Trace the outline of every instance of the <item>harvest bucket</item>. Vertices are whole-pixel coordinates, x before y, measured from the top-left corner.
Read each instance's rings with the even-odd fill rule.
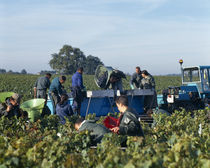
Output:
[[[11,97],[14,93],[15,92],[3,92],[1,93],[0,94],[0,103],[5,102],[5,100],[7,97]]]
[[[23,103],[23,105],[22,103],[20,107],[23,111],[24,110],[28,112],[28,117],[31,119],[29,120],[33,122],[35,121],[41,117],[41,114],[45,103],[45,99],[31,99],[33,100],[29,100]]]

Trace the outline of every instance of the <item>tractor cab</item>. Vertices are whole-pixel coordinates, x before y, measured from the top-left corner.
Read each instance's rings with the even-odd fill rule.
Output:
[[[210,102],[210,66],[200,66],[186,67],[182,67],[183,61],[184,60],[180,60],[179,62],[181,66],[181,70],[182,84],[181,86],[174,86],[164,90],[162,94],[162,103],[158,104],[160,105],[170,112],[172,112],[181,108],[184,108],[189,111],[201,109],[205,108],[205,106],[209,106]]]
[[[210,66],[196,66],[198,67],[194,67],[182,68],[182,84],[186,86],[196,86],[198,90],[201,95],[204,94],[206,95],[210,94]]]

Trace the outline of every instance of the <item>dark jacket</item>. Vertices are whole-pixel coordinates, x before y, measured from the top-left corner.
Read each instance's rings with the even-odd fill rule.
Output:
[[[35,88],[36,86],[37,90],[47,90],[50,86],[50,81],[48,77],[42,77],[38,78],[34,86]]]
[[[54,92],[56,94],[62,95],[63,93],[62,86],[59,80],[59,77],[55,77],[57,78],[54,78],[50,86],[49,91],[50,92]]]
[[[134,75],[131,76],[130,84],[133,85],[135,84],[135,87],[138,88],[140,87],[140,85],[142,78],[141,74],[137,74],[136,72],[132,74]]]
[[[78,72],[76,72],[72,77],[72,87],[80,87],[78,88],[83,89],[84,88],[82,74],[81,74]]]
[[[14,106],[9,102],[9,98],[8,100],[7,98],[6,103],[1,103],[0,106],[0,116],[5,116],[9,118],[14,117],[14,116],[19,117],[21,116],[20,112],[20,108],[19,105]],[[8,112],[6,111],[7,107],[8,106],[12,106],[12,109]]]
[[[141,89],[155,89],[155,81],[153,76],[151,75],[146,76],[148,77],[142,78],[141,83],[140,85]]]
[[[100,143],[104,135],[105,134],[110,132],[105,126],[101,124],[97,124],[95,121],[91,120],[85,120],[84,122],[79,129],[79,131],[81,131],[86,130],[91,131],[91,135],[93,139],[93,142],[96,143]]]
[[[71,107],[68,103],[67,100],[65,103],[61,105],[59,102],[56,106],[56,116],[57,114],[60,118],[60,122],[63,124],[65,124],[65,121],[66,123],[65,117],[69,117],[69,116],[73,115],[73,111]]]
[[[119,132],[119,134],[123,135],[134,136],[144,136],[144,134],[140,124],[140,121],[138,119],[138,115],[133,109],[129,108],[122,114],[122,115],[120,119]]]

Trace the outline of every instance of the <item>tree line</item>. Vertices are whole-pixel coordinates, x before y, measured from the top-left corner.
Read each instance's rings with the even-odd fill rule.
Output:
[[[0,74],[27,74],[27,71],[24,69],[19,72],[13,72],[12,70],[6,71],[6,69],[0,69]]]

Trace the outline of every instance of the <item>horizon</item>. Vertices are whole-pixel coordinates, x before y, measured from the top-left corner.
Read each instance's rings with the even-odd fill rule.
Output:
[[[9,0],[1,0],[0,5],[0,69],[12,70],[20,72],[23,68],[29,73],[37,73],[42,70],[52,70],[48,63],[51,58],[51,54],[56,53],[66,44],[79,48],[86,56],[91,55],[99,57],[104,64],[131,74],[135,71],[135,66],[140,66],[142,70],[145,69],[154,75],[180,74],[179,59],[185,60],[183,66],[189,66],[210,65],[210,47],[210,1],[206,0],[189,0],[183,1],[179,0],[175,1],[171,0],[92,0],[88,1],[82,0],[74,1],[70,0],[45,0],[44,2],[40,0],[19,0],[15,1]]]

